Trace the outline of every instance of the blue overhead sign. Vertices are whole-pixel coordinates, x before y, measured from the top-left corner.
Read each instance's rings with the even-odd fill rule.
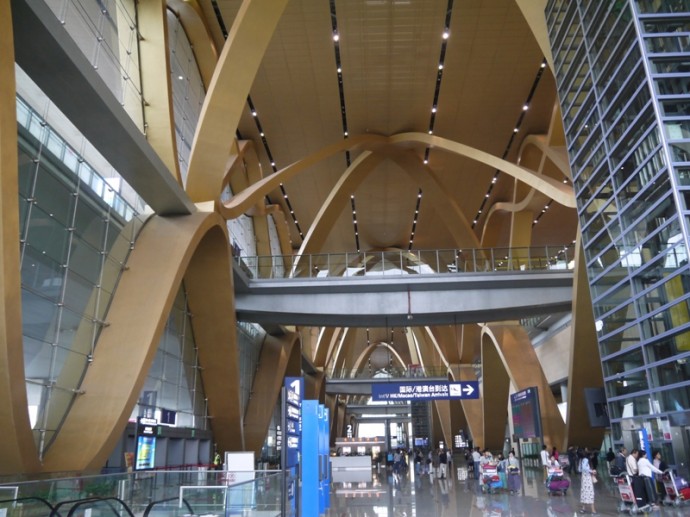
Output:
[[[439,400],[479,399],[479,387],[477,381],[457,382],[433,381],[425,382],[413,381],[402,382],[376,383],[372,384],[372,401],[388,401],[411,400],[416,401]]]

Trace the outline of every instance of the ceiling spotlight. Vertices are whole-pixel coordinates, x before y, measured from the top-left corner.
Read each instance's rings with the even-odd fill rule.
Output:
[[[178,80],[182,80],[185,78],[181,75],[178,75]]]
[[[566,184],[568,183],[568,180],[565,178],[564,177],[563,183]]]
[[[514,128],[514,133],[516,133],[520,130],[518,128]]]
[[[271,166],[274,167],[275,167],[275,162],[271,162]]]
[[[339,41],[339,37],[338,33],[334,33],[333,36],[333,41],[337,42]]]
[[[264,132],[260,132],[260,136],[263,138],[265,136]]]
[[[423,163],[426,164],[428,164],[428,160],[426,158]]]
[[[441,70],[443,69],[443,64],[439,64],[438,69]]]
[[[354,194],[352,194],[351,197],[351,199],[354,199]]]
[[[337,72],[338,74],[342,73],[342,68],[340,67],[337,68]]]
[[[477,219],[475,219],[474,221],[473,219],[473,224],[477,224]]]
[[[544,60],[541,64],[541,66],[540,66],[542,69],[546,67],[546,63]]]
[[[492,184],[495,184],[496,182],[496,178],[495,176],[492,180]]]
[[[524,110],[522,111],[527,111],[529,109],[529,105],[528,104],[524,104],[522,109]]]
[[[539,221],[536,219],[534,219],[533,222],[535,224]]]
[[[432,135],[433,134],[433,130],[430,129],[428,132],[428,134]]]
[[[345,138],[346,137],[348,136],[348,132],[346,130],[344,133]]]
[[[252,112],[252,116],[255,117],[257,116],[257,113],[254,109]]]
[[[488,192],[486,195],[485,193],[485,198],[490,198],[488,197],[490,196]]]
[[[422,193],[420,193],[422,192],[418,193],[418,198],[421,198],[422,197]]]
[[[437,110],[436,106],[433,106],[431,110],[432,113],[436,113],[437,111]]]
[[[443,39],[445,40],[449,38],[449,34],[450,35],[448,30],[445,30],[442,35]]]

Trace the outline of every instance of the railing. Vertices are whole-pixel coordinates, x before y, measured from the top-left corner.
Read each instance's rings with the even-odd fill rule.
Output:
[[[247,514],[249,510],[264,511],[280,516],[284,473],[280,471],[258,471],[242,472],[198,470],[194,471],[152,471],[31,481],[15,483],[0,488],[9,490],[14,496],[0,501],[0,515],[15,516],[56,516],[79,515],[89,507],[103,515],[149,515],[181,516],[191,514],[226,515],[226,510]]]
[[[448,375],[448,368],[444,366],[424,367],[417,365],[410,365],[406,367],[388,367],[384,370],[378,369],[374,370],[366,366],[354,370],[348,369],[334,369],[327,372],[328,379],[370,379],[374,378],[383,379],[389,378],[394,379],[425,378],[446,378]]]
[[[399,251],[297,255],[287,256],[261,256],[239,257],[240,268],[251,278],[257,279],[290,277],[294,278],[348,277],[419,274],[437,274],[511,271],[543,271],[572,269],[574,265],[574,244],[560,246],[500,248]]]

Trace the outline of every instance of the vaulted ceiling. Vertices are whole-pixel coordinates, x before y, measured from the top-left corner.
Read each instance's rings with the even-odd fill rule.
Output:
[[[251,107],[248,102],[239,127],[240,138],[255,140],[265,174],[269,174],[327,146],[359,134],[392,135],[403,132],[428,132],[516,162],[521,142],[527,135],[547,133],[556,98],[555,83],[551,70],[542,67],[545,58],[519,8],[513,0],[310,0],[290,0],[267,50],[250,93]],[[352,192],[355,214],[349,204],[330,231],[322,252],[333,252],[393,248],[412,249],[445,249],[457,247],[447,226],[462,223],[439,208],[444,204],[428,192],[422,192],[417,219],[415,215],[420,185],[390,158],[385,160]],[[478,162],[419,144],[408,144],[420,163],[428,156],[428,166],[437,174],[445,194],[457,203],[480,241],[489,208],[497,202],[513,201],[515,182],[511,177],[496,170]],[[287,214],[292,211],[295,219],[289,219],[293,247],[297,250],[330,190],[360,151],[341,152],[285,183],[269,196],[271,202],[282,204]],[[553,202],[545,213],[536,212],[531,238],[532,245],[570,244],[576,234],[576,213]],[[501,212],[491,218],[494,237],[484,245],[508,245],[511,215]],[[230,31],[241,0],[216,0],[226,31]],[[560,181],[561,173],[552,173]]]

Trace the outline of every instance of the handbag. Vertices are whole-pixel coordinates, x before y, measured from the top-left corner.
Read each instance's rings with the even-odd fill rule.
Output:
[[[598,481],[597,477],[595,473],[591,473],[591,477],[593,485],[594,484],[598,482]]]

